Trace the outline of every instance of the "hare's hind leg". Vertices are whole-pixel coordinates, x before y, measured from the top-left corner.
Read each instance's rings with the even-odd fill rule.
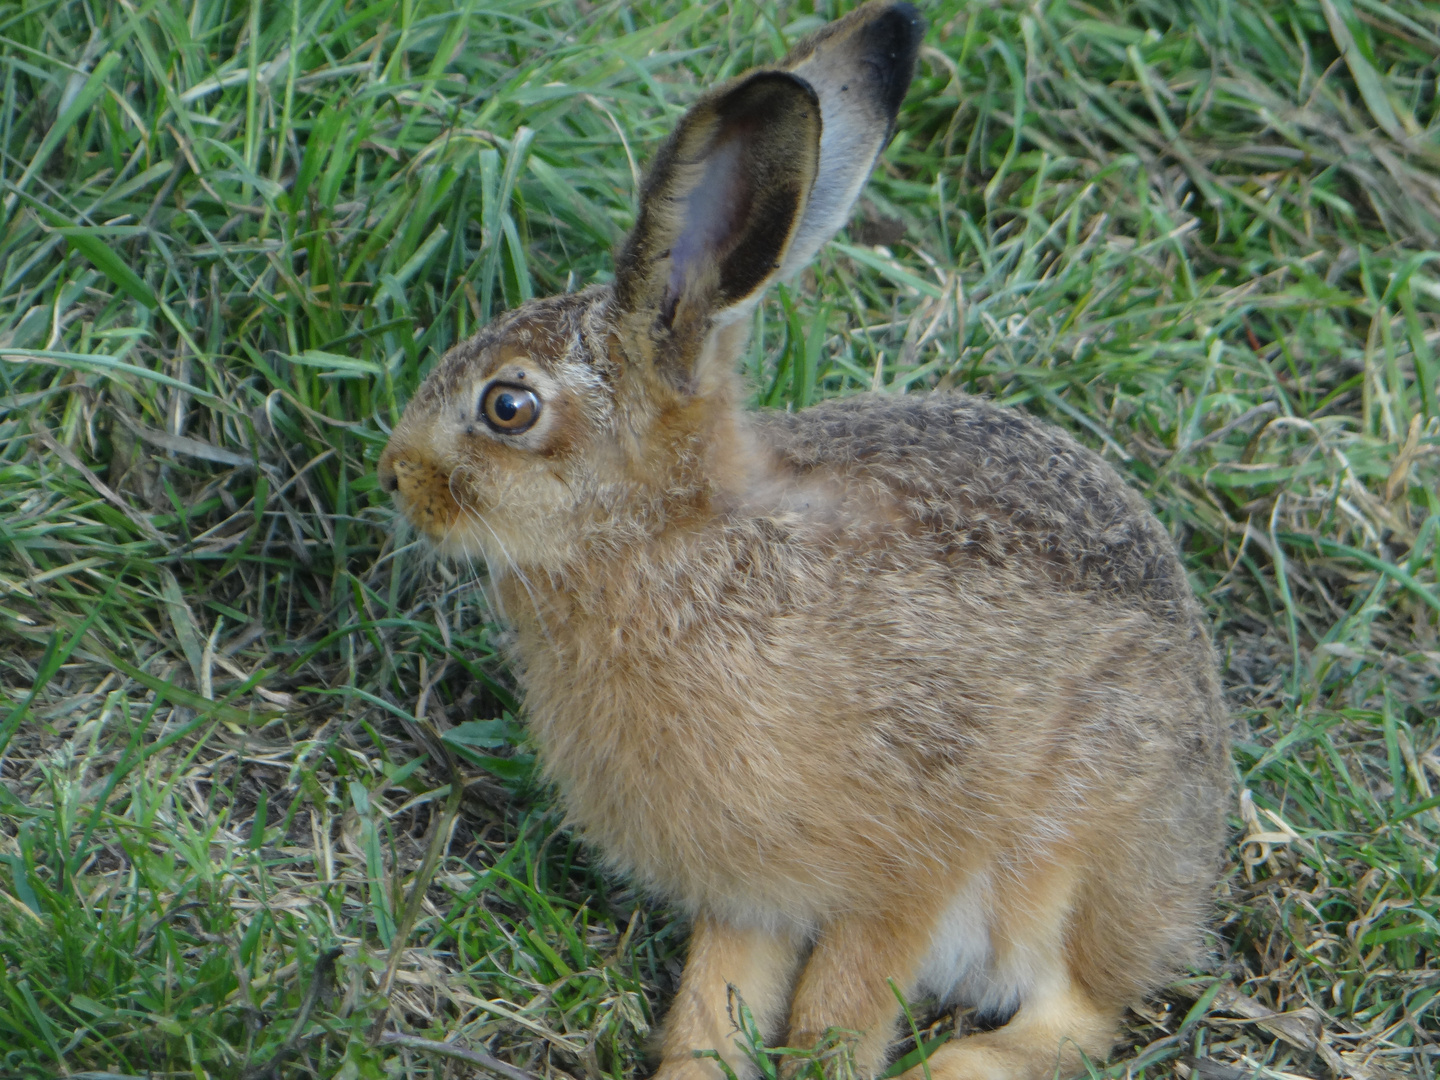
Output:
[[[998,1029],[961,1038],[939,1048],[928,1060],[929,1080],[1046,1080],[1073,1076],[1083,1070],[1082,1055],[1103,1063],[1116,1039],[1118,1016],[1115,1010],[1102,1007],[1067,977],[1027,998],[1011,1020]],[[924,1066],[908,1069],[901,1080],[927,1080]]]
[[[770,1040],[782,1030],[792,987],[805,943],[801,937],[734,926],[704,913],[696,919],[679,991],[666,1017],[662,1061],[655,1080],[723,1080],[723,1071],[713,1059],[695,1058],[695,1051],[716,1050],[740,1079],[755,1075],[754,1065],[735,1044],[740,1035],[731,1007],[730,987],[751,1012],[763,1037]]]

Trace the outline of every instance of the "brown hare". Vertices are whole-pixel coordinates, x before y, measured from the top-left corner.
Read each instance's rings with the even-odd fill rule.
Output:
[[[927,1063],[932,1078],[1042,1078],[1109,1053],[1122,1010],[1197,954],[1218,863],[1228,772],[1225,712],[1207,631],[1168,534],[1110,466],[1058,429],[970,396],[859,395],[790,414],[747,414],[736,369],[754,306],[770,281],[795,273],[844,222],[890,132],[912,74],[924,23],[909,3],[869,3],[803,41],[779,65],[746,74],[701,96],[656,156],[612,285],[525,304],[448,353],[410,403],[379,464],[380,481],[412,523],[446,554],[485,558],[498,605],[514,629],[514,659],[535,743],[572,821],[615,868],[694,918],[688,961],[664,1034],[661,1080],[720,1080],[712,1048],[743,1078],[757,1073],[739,1046],[726,988],[733,987],[770,1040],[805,1048],[832,1027],[852,1032],[860,1076],[881,1073],[901,1014],[894,991],[976,1007],[995,1027],[944,1044]]]

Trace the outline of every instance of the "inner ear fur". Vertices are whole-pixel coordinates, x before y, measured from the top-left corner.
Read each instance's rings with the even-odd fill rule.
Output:
[[[815,92],[804,79],[784,71],[760,71],[710,93],[693,106],[660,151],[643,186],[637,223],[616,262],[616,298],[631,338],[642,335],[650,360],[676,382],[689,382],[709,329],[747,309],[777,272],[801,221],[818,166],[821,131],[820,107]]]

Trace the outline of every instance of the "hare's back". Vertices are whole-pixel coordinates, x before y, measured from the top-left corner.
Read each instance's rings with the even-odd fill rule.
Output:
[[[1174,618],[1192,617],[1195,602],[1169,536],[1144,503],[1109,464],[1061,430],[1029,416],[968,395],[937,393],[926,396],[874,394],[827,402],[796,413],[764,413],[759,418],[760,432],[787,468],[799,475],[823,472],[880,482],[897,498],[905,514],[932,539],[935,557],[958,572],[1004,572],[1045,585],[1100,595]]]

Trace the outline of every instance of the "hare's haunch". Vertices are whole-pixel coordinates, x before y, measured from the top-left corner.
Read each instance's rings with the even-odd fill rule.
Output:
[[[486,560],[498,603],[515,629],[514,660],[534,738],[572,820],[614,867],[694,917],[690,957],[666,1026],[663,1080],[720,1080],[718,1064],[693,1052],[715,1048],[742,1078],[756,1070],[737,1046],[727,988],[734,987],[771,1039],[806,1047],[831,1027],[854,1031],[860,1075],[879,1074],[900,1013],[893,990],[977,1006],[1000,1026],[946,1044],[928,1061],[931,1077],[1035,1080],[1110,1051],[1121,1010],[1197,953],[1217,864],[1227,781],[1226,720],[1207,632],[1167,533],[1117,473],[1067,435],[1027,416],[960,395],[854,397],[792,414],[745,414],[735,372],[753,308],[769,282],[799,270],[843,222],[889,135],[914,64],[924,24],[909,3],[869,3],[810,37],[782,62],[711,90],[687,113],[654,162],[612,286],[525,304],[450,352],[414,397],[381,460],[380,478],[411,522],[447,553]]]

